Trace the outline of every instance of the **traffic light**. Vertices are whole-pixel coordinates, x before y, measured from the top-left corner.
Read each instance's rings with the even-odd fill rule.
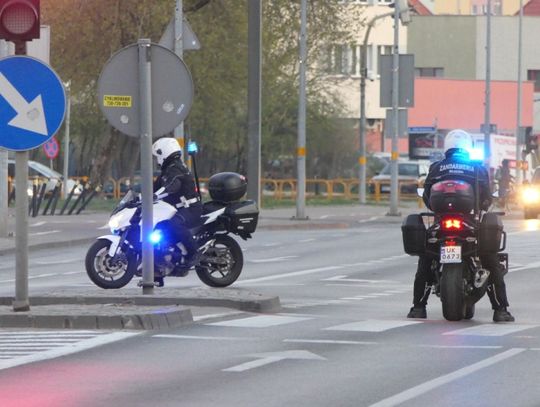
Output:
[[[525,149],[527,153],[538,149],[538,142],[537,135],[533,134],[532,133],[532,127],[527,127],[525,130]]]
[[[40,38],[40,0],[0,0],[0,39],[18,43],[35,39]]]

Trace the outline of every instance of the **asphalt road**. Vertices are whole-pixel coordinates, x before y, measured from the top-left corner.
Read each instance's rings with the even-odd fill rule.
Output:
[[[516,318],[514,324],[493,324],[488,298],[477,303],[475,319],[465,322],[448,322],[443,319],[439,298],[431,297],[427,320],[407,320],[405,316],[410,306],[416,259],[402,254],[399,219],[387,218],[344,229],[259,231],[252,240],[242,243],[246,262],[243,275],[237,284],[255,291],[280,296],[283,309],[280,314],[260,315],[224,309],[196,310],[196,325],[174,330],[136,334],[125,332],[30,332],[0,329],[0,393],[2,406],[285,406],[540,406],[540,390],[536,384],[540,366],[540,306],[538,296],[540,262],[537,246],[540,236],[540,221],[506,220],[511,271],[506,278],[511,309]],[[89,285],[82,264],[86,247],[72,247],[67,250],[55,249],[33,252],[30,259],[30,291],[34,295],[52,287]],[[15,365],[16,353],[7,354],[14,342],[27,346],[34,353],[39,345],[48,351],[55,346],[54,358]],[[10,295],[13,290],[13,258],[8,256],[0,266],[0,295]],[[195,275],[166,282],[171,285],[201,287]]]

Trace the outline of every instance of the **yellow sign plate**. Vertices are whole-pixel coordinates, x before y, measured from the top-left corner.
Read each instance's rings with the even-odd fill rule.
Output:
[[[132,96],[109,95],[104,95],[103,98],[103,106],[106,107],[110,107],[131,108],[132,106]]]

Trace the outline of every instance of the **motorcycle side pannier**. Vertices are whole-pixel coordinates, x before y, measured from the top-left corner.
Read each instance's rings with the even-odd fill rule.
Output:
[[[209,192],[212,199],[221,202],[232,202],[240,200],[245,194],[247,190],[247,181],[244,176],[233,172],[221,172],[210,177],[208,185]]]
[[[490,253],[497,253],[500,249],[503,230],[503,225],[500,217],[493,213],[487,213],[483,216],[478,233],[478,249],[481,254]]]
[[[233,233],[243,234],[256,232],[255,231],[258,221],[259,211],[256,202],[251,200],[239,202],[230,204],[225,210],[223,215],[226,225],[227,230]]]
[[[407,216],[402,225],[402,232],[404,251],[410,255],[420,255],[425,253],[426,243],[426,229],[421,215],[416,214],[412,214]]]
[[[475,197],[473,187],[467,182],[456,180],[436,182],[431,188],[430,199],[430,208],[436,213],[458,212],[466,214],[471,212],[474,208]]]

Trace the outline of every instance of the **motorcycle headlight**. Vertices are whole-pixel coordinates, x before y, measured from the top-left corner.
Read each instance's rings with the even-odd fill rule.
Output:
[[[112,216],[109,221],[108,224],[111,230],[113,231],[117,230],[120,226],[120,217],[118,216]]]
[[[524,203],[529,204],[537,203],[540,202],[540,192],[538,189],[534,188],[527,188],[523,190],[522,196]]]

